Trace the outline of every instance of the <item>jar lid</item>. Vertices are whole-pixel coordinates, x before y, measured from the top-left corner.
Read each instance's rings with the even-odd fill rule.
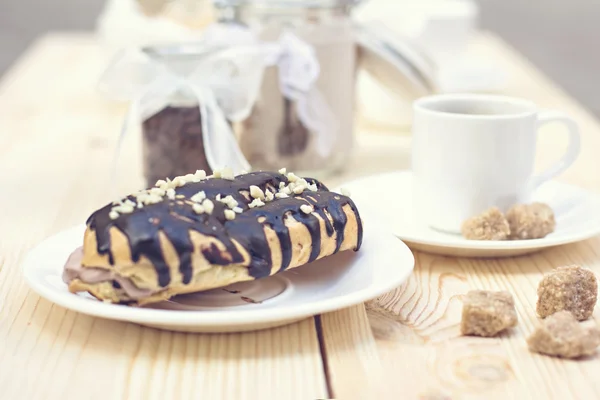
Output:
[[[241,6],[259,7],[294,8],[310,9],[311,8],[326,8],[349,7],[357,5],[364,0],[213,0],[215,7],[219,8]]]

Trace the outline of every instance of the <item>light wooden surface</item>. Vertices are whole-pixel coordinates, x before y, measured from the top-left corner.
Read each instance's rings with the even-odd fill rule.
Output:
[[[108,57],[89,36],[50,35],[37,42],[0,83],[0,293],[0,399],[325,399],[426,399],[523,398],[564,399],[600,398],[600,361],[597,357],[568,362],[528,353],[524,339],[537,323],[534,313],[535,289],[542,273],[556,266],[578,262],[598,271],[600,267],[599,240],[595,239],[526,257],[488,261],[446,258],[417,253],[415,273],[404,286],[378,299],[367,312],[361,305],[277,329],[244,334],[206,335],[173,333],[84,316],[53,305],[29,291],[20,276],[19,263],[30,248],[45,237],[84,220],[92,210],[112,199],[108,184],[108,169],[124,108],[103,100],[94,93],[94,84]],[[584,144],[581,158],[560,180],[600,190],[600,158],[596,156],[600,143],[600,126],[593,118],[495,37],[482,36],[471,49],[476,54],[492,58],[512,74],[507,93],[531,98],[544,107],[557,108],[569,113],[581,124]],[[458,334],[461,295],[471,288],[507,289],[515,295],[520,322],[515,331],[495,339],[462,338]],[[376,132],[366,128],[360,138],[360,156],[346,174],[334,180],[333,184],[347,178],[408,167],[410,138],[397,132]],[[540,145],[540,167],[559,156],[566,143],[559,128],[545,128]]]

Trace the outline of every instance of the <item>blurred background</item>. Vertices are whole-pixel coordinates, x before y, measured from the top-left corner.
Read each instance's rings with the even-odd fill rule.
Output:
[[[479,27],[496,33],[518,50],[595,114],[600,117],[600,93],[594,83],[600,67],[600,55],[597,51],[597,41],[600,36],[600,0],[476,0],[479,10]],[[110,0],[0,0],[0,76],[6,72],[14,62],[36,38],[50,31],[91,31],[97,29],[99,16],[108,9]],[[149,8],[160,0],[145,0]],[[123,5],[134,0],[121,0]],[[388,0],[394,2],[404,0]],[[405,0],[408,5],[412,2]]]

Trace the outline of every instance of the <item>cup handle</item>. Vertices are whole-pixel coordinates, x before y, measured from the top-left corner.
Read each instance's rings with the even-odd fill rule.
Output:
[[[547,169],[531,179],[531,191],[536,189],[541,185],[559,175],[571,166],[578,157],[580,150],[580,133],[578,125],[572,118],[561,112],[548,110],[550,111],[541,111],[538,115],[537,129],[546,124],[556,122],[566,125],[569,135],[569,145],[563,157]]]

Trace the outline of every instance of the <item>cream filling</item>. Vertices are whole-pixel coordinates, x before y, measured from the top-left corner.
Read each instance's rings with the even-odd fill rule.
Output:
[[[87,284],[95,284],[105,282],[110,282],[115,281],[119,283],[123,292],[131,299],[136,300],[151,296],[157,291],[150,289],[139,289],[129,278],[123,277],[110,270],[94,267],[82,267],[83,251],[83,247],[79,247],[70,255],[65,264],[63,275],[63,281],[68,284],[73,280],[78,279]]]

